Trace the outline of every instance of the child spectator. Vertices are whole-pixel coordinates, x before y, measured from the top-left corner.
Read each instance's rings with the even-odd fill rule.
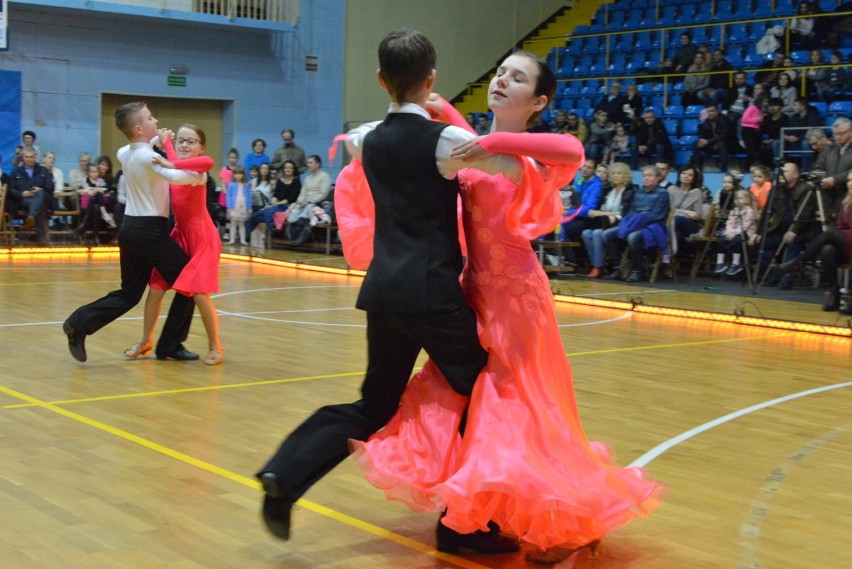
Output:
[[[743,239],[747,237],[746,246],[753,247],[757,238],[757,217],[754,198],[749,191],[741,189],[736,191],[735,197],[736,205],[730,212],[727,219],[724,233],[720,242],[720,251],[717,255],[717,264],[714,272],[718,275],[736,276],[743,272],[742,262]],[[732,261],[730,267],[725,263],[726,253],[732,253]]]
[[[235,166],[232,172],[232,177],[233,181],[228,185],[227,192],[227,216],[229,220],[229,239],[228,244],[233,244],[238,231],[241,245],[249,245],[246,241],[246,227],[245,222],[248,217],[248,209],[251,203],[251,193],[250,184],[246,182],[244,168],[240,166]]]

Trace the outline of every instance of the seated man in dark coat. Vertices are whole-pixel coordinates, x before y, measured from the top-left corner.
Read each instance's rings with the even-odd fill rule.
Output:
[[[704,154],[708,154],[719,153],[719,171],[727,171],[727,161],[728,155],[733,149],[736,143],[736,127],[727,116],[721,114],[717,105],[711,104],[706,106],[707,118],[698,128],[699,138],[693,146],[692,164],[696,166],[699,170],[703,169]]]

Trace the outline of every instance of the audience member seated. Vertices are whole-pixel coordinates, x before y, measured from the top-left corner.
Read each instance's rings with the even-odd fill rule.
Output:
[[[699,127],[699,138],[693,146],[692,164],[703,170],[704,156],[719,153],[719,162],[718,166],[721,171],[727,170],[728,153],[732,151],[736,144],[736,129],[728,117],[722,114],[717,105],[706,105],[707,118]]]
[[[332,183],[331,177],[325,172],[321,170],[322,164],[321,158],[317,155],[312,155],[307,158],[308,172],[303,182],[301,191],[296,201],[292,203],[288,209],[288,238],[295,245],[300,245],[309,239],[312,235],[312,228],[310,221],[313,214],[313,206],[320,205],[327,200],[331,191]]]
[[[752,195],[748,190],[740,189],[733,192],[735,199],[735,207],[729,211],[726,221],[724,232],[719,241],[719,250],[714,274],[720,275],[724,274],[731,277],[739,276],[743,271],[744,247],[746,255],[750,255],[757,240],[757,217],[756,204]],[[726,257],[730,254],[732,259],[730,266],[726,262]]]
[[[645,250],[656,247],[664,254],[668,254],[667,234],[665,223],[670,213],[670,202],[668,192],[660,186],[661,174],[657,166],[645,166],[642,170],[642,188],[634,192],[631,202],[618,226],[605,230],[602,236],[607,255],[616,268],[606,278],[612,279],[621,277],[621,269],[619,265],[624,244],[628,248],[631,265],[631,271],[626,282],[638,282],[645,279]]]
[[[735,124],[739,122],[740,118],[743,114],[750,103],[753,95],[753,86],[748,84],[747,80],[747,76],[745,72],[739,71],[734,74],[733,85],[729,87],[725,98],[728,102],[728,116]]]
[[[68,186],[70,190],[81,190],[85,185],[85,181],[88,175],[88,170],[91,160],[91,155],[87,152],[81,152],[78,156],[78,167],[70,170],[68,177]]]
[[[688,237],[701,231],[704,200],[703,192],[700,185],[701,175],[693,165],[687,164],[678,169],[678,185],[670,185],[667,190],[670,200],[670,205],[674,212],[672,219],[672,227],[674,234],[672,241],[675,245],[675,252],[686,249]],[[663,263],[669,263],[669,259],[664,256]]]
[[[828,69],[823,67],[809,67],[804,74],[805,78],[806,92],[807,96],[812,98],[816,97],[820,100],[824,100],[819,96],[820,84],[824,85],[827,81],[828,75]],[[809,56],[810,65],[815,66],[821,66],[825,65],[825,60],[822,51],[818,49],[810,49]]]
[[[683,82],[684,86],[683,97],[683,104],[686,106],[700,103],[699,94],[709,87],[710,81],[710,76],[705,73],[708,69],[703,54],[699,52],[695,56],[693,63],[688,68],[689,75],[685,76]]]
[[[820,100],[827,102],[831,102],[840,99],[850,88],[850,83],[849,74],[846,67],[842,66],[843,58],[842,54],[837,51],[832,51],[830,59],[830,64],[836,66],[827,69],[824,81],[817,83],[817,95]]]
[[[680,46],[671,59],[675,71],[680,72],[684,72],[694,63],[696,54],[699,52],[698,48],[692,41],[692,35],[688,32],[683,32],[680,36]]]
[[[640,118],[644,106],[642,97],[638,92],[638,87],[634,84],[630,84],[626,86],[625,104],[622,108],[626,116],[624,124],[629,126],[631,131],[640,122]]]
[[[823,190],[825,212],[829,217],[838,210],[840,202],[845,195],[842,181],[846,179],[852,168],[852,151],[850,151],[850,142],[852,142],[852,121],[846,117],[836,119],[832,125],[833,141],[821,151],[814,165],[814,170],[826,172],[826,176],[821,180],[820,185]]]
[[[660,171],[662,178],[660,182],[660,186],[667,190],[673,183],[668,179],[670,174],[672,170],[671,160],[667,158],[657,158],[655,164]]]
[[[614,162],[617,157],[629,152],[630,138],[624,125],[622,124],[616,124],[615,130],[612,137],[612,141],[610,146],[606,151],[603,159],[603,163],[610,164]]]
[[[251,186],[251,196],[252,200],[251,207],[253,213],[258,211],[269,205],[272,194],[272,187],[273,181],[270,174],[271,170],[269,163],[263,163],[258,166],[258,174],[256,178],[252,178],[250,182]]]
[[[722,179],[722,186],[720,190],[714,198],[714,203],[717,208],[717,222],[726,220],[729,213],[735,206],[735,196],[737,191],[746,189],[741,186],[743,175],[739,170],[731,169]],[[755,201],[752,205],[757,215],[758,207]]]
[[[720,49],[716,49],[712,54],[712,59],[709,67],[708,84],[706,89],[698,93],[699,100],[705,104],[715,104],[720,106],[727,106],[733,101],[728,99],[730,94],[729,87],[730,81],[729,72],[733,69],[724,51]]]
[[[265,154],[265,149],[267,145],[264,139],[260,138],[255,138],[252,143],[252,153],[247,154],[244,160],[244,168],[246,172],[250,172],[253,168],[256,169],[262,164],[271,162],[269,156]]]
[[[631,168],[638,169],[641,157],[658,160],[663,159],[670,159],[673,155],[673,149],[670,137],[663,124],[657,117],[653,109],[649,108],[642,113],[642,121],[635,130],[635,138],[631,152]]]
[[[800,2],[797,14],[799,18],[790,19],[790,39],[792,47],[797,50],[811,49],[817,45],[818,41],[815,34],[815,19],[811,17],[805,17],[812,13],[810,2]]]
[[[276,182],[269,206],[253,213],[246,222],[246,231],[250,236],[259,223],[264,223],[271,227],[275,225],[274,220],[276,212],[286,212],[290,204],[296,202],[301,190],[301,181],[297,173],[297,168],[295,162],[291,160],[286,160],[283,165],[283,174]]]
[[[108,190],[107,183],[100,175],[100,169],[96,163],[89,166],[89,173],[84,183],[84,187],[78,190],[82,217],[76,230],[82,236],[87,228],[91,229],[93,236],[93,240],[96,245],[100,243],[101,220],[115,228],[114,219],[106,209],[106,194]]]
[[[283,143],[274,153],[271,162],[271,168],[278,171],[282,169],[284,162],[289,160],[295,163],[298,170],[298,175],[307,171],[307,167],[304,149],[294,142],[295,136],[295,132],[291,129],[284,129],[281,133]]]
[[[563,134],[567,132],[568,122],[568,118],[567,114],[565,110],[559,109],[554,118],[550,128],[550,133]]]
[[[615,124],[609,121],[608,111],[602,110],[595,111],[594,120],[588,127],[589,134],[585,146],[586,156],[596,161],[602,161],[605,153],[612,143],[612,139],[615,129]]]
[[[53,179],[55,192],[62,192],[65,187],[63,171],[55,165],[56,156],[54,152],[49,151],[44,154],[42,161],[43,166],[50,171]],[[56,198],[53,205],[53,209],[62,210],[70,209],[66,199],[60,198]]]
[[[822,281],[827,287],[825,304],[823,306],[823,311],[837,311],[840,306],[840,292],[837,273],[838,266],[842,264],[849,264],[852,257],[852,171],[846,176],[846,195],[841,201],[836,217],[836,224],[834,228],[820,234],[808,244],[803,252],[781,264],[779,268],[782,274],[789,275],[797,266],[806,261],[819,260]]]
[[[752,190],[760,207],[761,195],[765,198],[761,209],[758,239],[759,249],[758,266],[761,273],[774,261],[782,262],[789,251],[791,255],[797,255],[802,249],[804,239],[816,229],[808,226],[814,223],[816,198],[815,194],[808,195],[808,185],[800,179],[798,168],[794,163],[786,163],[782,168],[778,183],[775,187],[764,176],[769,177],[769,170],[763,166],[753,167],[752,176],[755,182],[761,181],[764,187],[769,187],[767,192]],[[773,279],[768,283],[784,290],[791,289],[791,279],[787,276],[782,279]],[[798,219],[795,215],[801,210]]]
[[[581,143],[585,144],[588,138],[588,128],[586,125],[584,120],[575,112],[570,112],[567,117],[567,123],[565,133],[575,136],[579,139]]]
[[[782,112],[789,116],[793,114],[793,104],[798,96],[798,91],[793,85],[792,78],[787,71],[778,74],[778,82],[776,86],[771,88],[769,93],[771,98],[776,98],[782,100]]]
[[[579,241],[583,231],[591,226],[590,211],[598,209],[600,205],[602,194],[602,182],[595,172],[597,164],[593,159],[587,159],[582,166],[581,173],[574,183],[570,207],[565,207],[559,235],[559,241]],[[566,266],[577,267],[575,252],[570,248],[565,248],[562,253]]]
[[[616,124],[624,124],[626,117],[624,110],[624,105],[627,104],[627,97],[621,93],[621,83],[617,82],[613,82],[610,86],[609,93],[602,96],[600,100],[594,108],[596,112],[601,111],[606,111],[609,120]]]
[[[475,131],[477,135],[483,136],[490,133],[491,129],[491,123],[488,119],[486,113],[481,113],[478,117],[476,122]]]
[[[25,148],[22,153],[22,164],[14,169],[10,176],[8,188],[10,201],[10,211],[15,212],[21,209],[27,213],[24,223],[24,230],[30,230],[35,228],[35,240],[40,244],[47,244],[48,240],[47,232],[48,228],[47,212],[52,207],[54,188],[52,173],[36,162],[36,151],[32,148]]]
[[[770,89],[773,87],[777,86],[779,73],[784,70],[784,60],[787,55],[780,51],[775,53],[772,61],[755,73],[755,83],[763,83]]]
[[[793,113],[790,118],[789,129],[782,134],[785,152],[809,151],[810,149],[806,135],[810,129],[822,127],[824,120],[817,109],[808,103],[807,98],[799,97],[793,102]],[[801,158],[803,170],[809,170],[812,163],[811,153],[804,153]],[[780,141],[779,148],[776,152],[780,157]]]
[[[789,126],[789,117],[782,111],[783,105],[783,101],[778,98],[770,98],[768,102],[768,111],[763,117],[761,124],[761,148],[758,155],[758,161],[765,166],[772,167],[780,156],[777,154],[781,137],[782,129]]]
[[[608,168],[609,187],[603,194],[600,209],[593,209],[588,212],[588,227],[582,231],[582,240],[591,265],[590,271],[585,276],[592,278],[600,278],[605,274],[604,243],[603,235],[606,230],[616,227],[621,220],[625,211],[630,208],[633,195],[637,188],[632,182],[632,174],[630,169],[625,163],[614,163]],[[614,267],[619,267],[620,258],[611,260],[610,273]]]
[[[772,187],[771,176],[771,172],[769,168],[760,164],[756,164],[751,167],[749,171],[752,179],[752,183],[749,187],[749,191],[753,194],[758,207],[758,211],[761,212],[765,209],[768,201],[770,191]]]

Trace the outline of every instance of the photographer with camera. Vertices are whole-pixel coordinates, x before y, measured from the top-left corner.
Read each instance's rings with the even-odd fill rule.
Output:
[[[837,118],[832,125],[833,141],[819,155],[814,166],[814,170],[825,170],[826,176],[820,181],[820,186],[824,191],[826,213],[835,214],[845,194],[844,182],[852,168],[852,150],[849,143],[852,142],[852,122],[847,118]]]
[[[787,162],[781,168],[779,177],[775,186],[771,189],[765,214],[761,220],[761,229],[758,241],[763,241],[761,249],[760,267],[770,266],[772,260],[785,248],[785,258],[794,258],[804,250],[806,244],[813,240],[820,231],[820,226],[816,216],[818,210],[815,189],[812,185],[801,178],[799,167],[795,163]],[[779,289],[788,290],[792,288],[790,272],[782,274],[777,283]],[[766,254],[772,250],[772,258]]]
[[[852,173],[848,173],[847,178],[847,191],[838,211],[836,228],[827,230],[810,242],[803,252],[783,263],[779,267],[779,272],[784,275],[788,275],[804,262],[816,259],[820,260],[821,276],[823,281],[826,285],[826,300],[823,306],[823,311],[835,311],[839,309],[841,293],[839,287],[837,271],[838,265],[848,264],[852,255]],[[848,306],[842,313],[852,314]]]

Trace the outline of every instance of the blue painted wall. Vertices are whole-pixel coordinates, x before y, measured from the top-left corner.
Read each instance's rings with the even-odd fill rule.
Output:
[[[21,71],[21,130],[35,130],[40,148],[57,151],[57,165],[65,171],[76,166],[77,153],[84,150],[97,154],[100,138],[100,93],[122,93],[164,97],[183,97],[234,101],[225,114],[223,150],[235,145],[245,155],[254,137],[266,138],[270,154],[280,143],[280,129],[291,128],[297,132],[297,141],[308,152],[324,156],[332,138],[342,127],[345,0],[314,0],[302,3],[301,19],[294,32],[225,26],[80,10],[59,10],[16,4],[10,12],[10,50],[0,55],[0,70]],[[168,67],[174,64],[184,65],[190,69],[185,88],[167,86]],[[304,55],[319,56],[319,72],[304,71]],[[4,157],[14,150],[0,147]]]

